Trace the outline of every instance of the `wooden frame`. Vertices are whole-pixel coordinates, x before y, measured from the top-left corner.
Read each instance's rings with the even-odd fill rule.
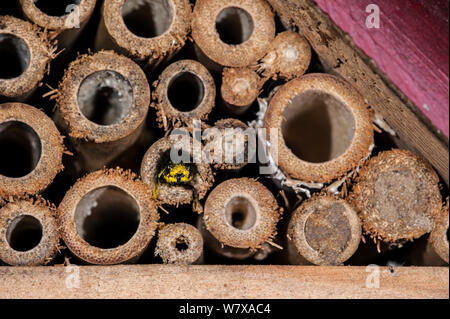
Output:
[[[365,267],[270,266],[179,266],[157,265],[125,265],[121,266],[80,266],[80,288],[67,289],[66,280],[78,270],[59,266],[28,268],[0,267],[0,299],[7,298],[449,298],[449,267],[401,267],[393,269],[380,268],[380,288],[366,288],[366,281],[371,272]],[[428,120],[421,115],[416,106],[403,95],[376,66],[372,61],[357,48],[349,37],[343,34],[311,0],[268,0],[286,24],[297,26],[310,42],[328,71],[341,76],[354,85],[367,99],[369,103],[395,131],[402,146],[414,150],[429,160],[448,185],[449,179],[449,150],[448,139],[437,133]]]

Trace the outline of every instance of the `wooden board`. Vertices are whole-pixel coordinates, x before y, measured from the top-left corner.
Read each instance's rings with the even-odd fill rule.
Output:
[[[404,0],[395,4],[392,0],[377,0],[375,4],[379,7],[380,17],[379,28],[367,28],[366,20],[370,13],[365,12],[370,2],[366,0],[314,0],[326,14],[327,13],[336,25],[351,36],[356,45],[372,58],[395,85],[405,93],[445,136],[449,137],[449,22],[448,18],[449,0]]]
[[[0,267],[0,299],[9,298],[85,298],[89,299],[102,298],[155,298],[159,299],[172,298],[190,299],[201,298],[250,298],[255,299],[316,298],[449,298],[449,269],[445,267],[427,268],[411,267],[395,268],[393,272],[384,267],[379,269],[379,288],[367,288],[366,284],[368,276],[375,273],[367,271],[366,267],[328,267],[306,266],[181,266],[159,265],[130,265],[105,267],[93,266],[79,267],[79,288],[67,288],[67,282],[73,283],[74,270],[62,266],[50,267],[24,268]],[[370,276],[369,281],[372,285],[377,282]]]
[[[309,41],[321,60],[328,72],[341,76],[354,85],[367,100],[370,105],[383,116],[385,120],[395,131],[399,139],[407,145],[405,146],[426,158],[437,170],[448,185],[449,179],[449,154],[448,139],[443,135],[438,133],[433,125],[420,111],[383,73],[374,62],[367,57],[353,42],[351,38],[339,29],[335,25],[312,0],[267,0],[281,17],[281,20],[286,24],[299,27],[301,31]]]

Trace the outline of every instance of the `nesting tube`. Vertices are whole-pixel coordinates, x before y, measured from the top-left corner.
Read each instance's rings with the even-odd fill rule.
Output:
[[[276,234],[276,226],[282,215],[282,211],[271,192],[260,183],[252,179],[244,178],[228,180],[218,185],[210,194],[206,200],[203,219],[207,230],[223,245],[233,248],[248,249],[255,250],[260,247],[266,242],[270,242]]]
[[[20,199],[12,201],[0,209],[0,260],[11,266],[32,266],[45,265],[51,262],[57,254],[59,247],[59,235],[56,218],[56,208],[41,198],[35,199]]]
[[[24,101],[31,96],[35,90],[41,83],[54,53],[53,47],[45,35],[39,29],[28,22],[9,16],[0,16],[0,101],[7,100]]]
[[[353,187],[350,197],[361,218],[365,233],[369,235],[376,240],[391,243],[401,243],[405,241],[416,239],[427,233],[431,232],[435,220],[441,213],[442,201],[439,188],[439,178],[429,164],[411,152],[402,150],[392,150],[384,152],[373,158],[361,169]]]
[[[66,52],[71,48],[79,35],[86,25],[94,10],[96,4],[96,0],[60,0],[56,1],[52,0],[20,0],[20,5],[24,16],[34,24],[49,31],[51,39],[57,39],[59,49],[64,48]]]
[[[280,170],[288,179],[310,183],[328,183],[340,177],[357,168],[362,160],[370,155],[374,142],[373,129],[370,112],[363,98],[358,92],[342,79],[326,74],[309,74],[287,83],[277,91],[271,100],[264,118],[264,127],[266,131],[270,154]],[[276,134],[272,134],[271,130],[276,130]]]
[[[128,58],[118,55],[111,51],[103,51],[92,55],[83,55],[70,64],[59,87],[57,101],[57,111],[54,116],[55,120],[68,137],[69,148],[75,153],[74,164],[76,172],[91,172],[101,168],[109,163],[135,143],[144,127],[150,101],[150,89],[145,74],[139,66]]]
[[[294,31],[286,31],[277,35],[271,44],[267,54],[262,58],[258,66],[258,72],[266,79],[272,78],[274,79],[291,80],[304,74],[307,70],[310,64],[312,54],[311,47],[305,37]]]
[[[105,49],[112,49],[133,59],[148,70],[154,69],[157,65],[171,57],[183,47],[186,41],[190,28],[192,11],[189,0],[105,0],[102,11],[102,16],[95,44],[96,50]]]
[[[209,72],[203,65],[196,61],[192,60],[182,60],[172,64],[164,70],[158,80],[154,85],[156,87],[153,96],[154,103],[153,104],[157,111],[157,119],[161,126],[167,131],[174,127],[183,126],[193,126],[194,120],[206,120],[215,105],[216,89],[214,80]]]
[[[12,196],[35,195],[45,190],[59,172],[63,170],[62,159],[64,151],[63,139],[53,121],[41,111],[31,106],[20,103],[8,103],[0,105],[0,148],[2,156],[0,156],[0,198],[7,199]]]
[[[156,205],[151,198],[151,189],[137,178],[134,174],[117,169],[98,171],[90,174],[77,182],[66,195],[58,209],[58,222],[62,238],[70,251],[83,261],[92,264],[110,265],[136,261],[147,247],[155,233],[158,224],[159,216]]]
[[[434,250],[439,256],[443,260],[448,264],[449,262],[449,203],[448,198],[446,203],[443,207],[440,216],[436,219],[434,227],[432,232],[431,232],[429,240]]]
[[[179,139],[172,136],[168,136],[159,140],[152,145],[146,153],[142,161],[140,173],[143,181],[145,183],[154,189],[154,198],[160,204],[176,205],[193,203],[193,201],[202,199],[213,185],[214,179],[210,165],[202,161],[198,163],[194,163],[193,158],[193,141],[190,137],[186,139]],[[190,176],[192,176],[192,180],[185,184],[168,183],[164,181],[163,175],[170,174],[170,164],[176,162],[190,168]],[[182,158],[178,160],[171,157],[178,153],[186,154],[186,161]]]
[[[329,196],[319,196],[308,200],[296,209],[293,213],[289,223],[287,236],[288,242],[288,252],[291,263],[296,264],[304,264],[305,260],[310,263],[318,265],[338,265],[342,264],[352,256],[356,251],[359,245],[362,233],[360,220],[356,212],[345,200],[336,198]]]
[[[217,121],[214,125],[215,134],[210,134],[206,139],[206,144],[208,148],[210,159],[214,168],[222,170],[238,170],[243,168],[251,161],[249,149],[257,146],[252,146],[251,141],[253,137],[256,143],[256,137],[245,123],[236,119],[229,118]]]
[[[194,8],[192,27],[192,35],[197,46],[197,54],[200,60],[205,59],[212,61],[209,63],[217,72],[221,66],[234,67],[246,67],[255,63],[266,54],[267,50],[275,36],[275,25],[274,16],[269,5],[263,0],[231,0],[227,1],[217,0],[198,0]]]
[[[161,229],[159,231],[157,245],[156,243],[155,255],[160,256],[164,263],[169,264],[196,264],[200,262],[203,254],[203,238],[198,229],[191,225],[184,223],[179,223],[175,224],[166,225]]]
[[[261,92],[264,81],[261,79],[256,71],[250,68],[224,68],[223,73],[221,92],[221,96],[229,113],[233,115],[241,115],[248,111],[251,106]]]

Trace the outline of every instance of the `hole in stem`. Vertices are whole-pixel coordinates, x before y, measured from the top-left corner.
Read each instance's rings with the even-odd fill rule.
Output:
[[[79,236],[91,245],[103,249],[111,249],[125,244],[135,235],[140,223],[140,211],[139,206],[135,199],[126,192],[119,188],[114,186],[106,186],[94,190],[84,196],[77,206],[75,214],[75,222]]]
[[[81,0],[56,0],[58,1],[52,0],[35,0],[35,6],[41,11],[45,14],[49,16],[54,16],[58,17],[63,16],[72,12],[75,6],[80,6]]]
[[[151,38],[159,36],[165,33],[170,27],[174,19],[174,15],[172,5],[172,1],[168,0],[127,0],[124,4],[122,10],[122,15],[124,22],[129,30],[137,36],[145,38]]]
[[[133,101],[133,88],[127,79],[119,73],[113,71],[103,70],[94,73],[84,79],[79,89],[78,96],[78,103],[80,110],[87,119],[99,125],[106,126],[117,124],[123,122],[131,112]]]
[[[29,215],[22,215],[17,217],[12,221],[7,230],[6,234],[6,238],[8,243],[12,249],[16,251],[23,252],[29,251],[38,246],[42,239],[43,235],[43,229],[42,225],[40,221],[34,217]]]
[[[449,241],[449,228],[447,228],[446,237],[447,241]]]
[[[235,7],[229,7],[222,10],[219,14],[216,19],[216,29],[218,33],[221,40],[225,43],[231,45],[239,45],[245,42],[250,38],[254,31],[254,24],[253,19],[250,14],[246,11],[242,9]]]
[[[178,238],[177,238],[175,246],[178,251],[182,252],[188,249],[189,247],[186,240],[187,239],[182,236]]]
[[[30,52],[28,47],[24,40],[14,35],[10,34],[0,34],[0,79],[12,79],[21,76],[27,69],[30,63]]]
[[[190,72],[181,72],[172,78],[169,84],[167,93],[169,100],[173,107],[182,112],[189,112],[195,109],[200,105],[204,98],[205,92],[205,88],[203,83],[197,75]]]
[[[2,156],[0,156],[0,175],[1,175],[11,178],[18,178],[26,176],[36,168],[40,160],[42,151],[41,142],[39,137],[33,128],[24,123],[16,121],[10,121],[8,122],[0,123],[0,148],[2,151]]]
[[[247,230],[253,227],[256,223],[256,219],[257,215],[255,210],[252,204],[247,198],[243,197],[235,197],[228,202],[225,208],[225,215],[226,219],[230,226],[240,230]]]
[[[285,119],[282,125],[283,136],[286,144],[298,158],[311,163],[322,163],[335,159],[344,153],[351,144],[355,131],[355,122],[351,113],[343,103],[334,97],[326,93],[310,90],[294,98],[290,104],[285,109],[283,114]]]

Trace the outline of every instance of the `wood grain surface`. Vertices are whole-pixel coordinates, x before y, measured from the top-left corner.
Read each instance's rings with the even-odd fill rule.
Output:
[[[319,298],[449,298],[449,267],[422,268],[408,267],[389,269],[381,266],[379,270],[379,288],[367,288],[366,283],[368,276],[375,273],[363,267],[274,266],[182,266],[160,265],[128,265],[126,266],[84,266],[79,268],[79,288],[66,288],[73,282],[74,269],[60,266],[50,267],[22,268],[0,267],[0,299],[11,298],[56,298],[60,299],[71,298],[85,298],[89,299],[104,298],[154,298],[158,299],[173,298],[193,299],[198,298],[250,298],[254,299]]]

